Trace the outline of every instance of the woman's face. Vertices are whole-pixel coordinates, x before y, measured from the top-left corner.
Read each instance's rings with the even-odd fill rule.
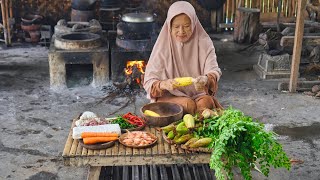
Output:
[[[179,14],[172,19],[171,24],[171,34],[172,38],[179,42],[183,42],[181,43],[187,42],[190,38],[192,34],[191,21],[189,17],[185,14]]]

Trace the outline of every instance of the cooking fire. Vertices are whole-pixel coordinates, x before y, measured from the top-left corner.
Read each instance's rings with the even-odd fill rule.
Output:
[[[126,82],[130,85],[134,85],[136,84],[140,86],[141,89],[142,87],[142,82],[144,78],[145,68],[146,64],[144,60],[130,60],[132,61],[127,61],[126,66],[126,67],[124,70],[126,77]]]

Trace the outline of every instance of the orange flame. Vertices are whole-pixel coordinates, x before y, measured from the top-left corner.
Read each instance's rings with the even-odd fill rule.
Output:
[[[144,73],[145,61],[141,60],[139,61],[136,60],[132,61],[127,61],[126,67],[125,71],[126,75],[131,75],[132,73],[133,66],[136,66],[140,73],[141,72],[143,75],[145,72]]]

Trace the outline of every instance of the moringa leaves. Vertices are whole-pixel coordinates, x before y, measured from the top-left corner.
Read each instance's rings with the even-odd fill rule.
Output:
[[[276,141],[274,132],[268,132],[264,130],[264,125],[257,122],[254,122],[252,118],[244,115],[241,111],[228,107],[220,117],[214,117],[204,120],[203,128],[199,128],[195,135],[199,136],[210,137],[215,140],[208,147],[214,149],[210,159],[210,168],[215,170],[215,175],[218,180],[226,179],[225,174],[228,179],[233,179],[232,167],[239,167],[242,174],[245,179],[248,180],[252,179],[251,169],[256,167],[256,163],[260,165],[261,172],[266,176],[268,176],[270,167],[272,166],[276,168],[283,167],[289,170],[290,168],[290,161],[283,149],[281,144]]]

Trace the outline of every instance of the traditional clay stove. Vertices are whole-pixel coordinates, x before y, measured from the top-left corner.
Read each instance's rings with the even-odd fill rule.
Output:
[[[117,36],[115,42],[111,46],[111,78],[115,83],[122,84],[126,83],[130,86],[132,83],[137,84],[141,87],[141,83],[143,80],[145,66],[148,60],[152,50],[154,44],[156,39],[156,35],[154,31],[155,25],[154,16],[150,14],[146,13],[132,13],[124,14],[121,18],[121,22],[118,23],[117,28]],[[125,73],[129,71],[130,68],[132,73],[128,74],[129,73]]]
[[[84,66],[92,65],[93,75],[92,81],[91,85],[95,87],[100,87],[104,85],[108,82],[109,78],[109,44],[102,39],[100,35],[88,32],[70,32],[66,33],[56,34],[52,40],[49,51],[49,58],[50,80],[50,87],[55,90],[63,89],[67,87],[67,70],[66,66],[73,65],[86,65]]]
[[[40,39],[41,34],[40,31],[41,26],[43,17],[39,15],[33,14],[27,14],[21,18],[21,28],[25,33],[24,32],[25,41],[27,42],[38,43]]]
[[[88,32],[97,34],[101,35],[102,33],[102,28],[100,24],[97,20],[93,19],[88,22],[67,22],[66,20],[62,19],[58,21],[56,26],[54,28],[54,35],[73,32]]]

